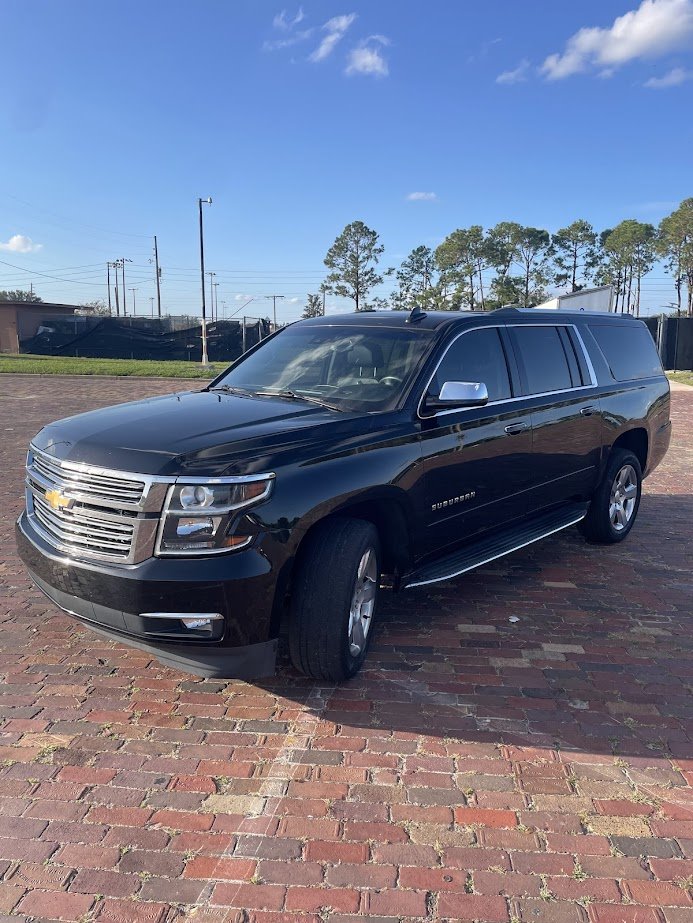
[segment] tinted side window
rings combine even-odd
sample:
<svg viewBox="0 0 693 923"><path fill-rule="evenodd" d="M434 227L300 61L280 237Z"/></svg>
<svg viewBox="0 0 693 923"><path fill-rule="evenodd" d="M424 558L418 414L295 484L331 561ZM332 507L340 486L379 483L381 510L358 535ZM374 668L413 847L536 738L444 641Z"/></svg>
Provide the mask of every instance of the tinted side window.
<svg viewBox="0 0 693 923"><path fill-rule="evenodd" d="M556 327L548 326L518 326L513 329L520 352L520 357L526 373L528 392L534 394L570 389L573 385L571 379L569 366L563 345Z"/></svg>
<svg viewBox="0 0 693 923"><path fill-rule="evenodd" d="M448 381L483 382L487 387L490 401L497 401L511 397L511 389L505 353L498 332L495 328L485 328L471 331L461 336L451 345L438 368L429 388L428 395L437 396L443 384Z"/></svg>
<svg viewBox="0 0 693 923"><path fill-rule="evenodd" d="M653 339L647 328L639 325L590 325L589 328L606 359L614 378L618 381L638 379L662 374L661 363Z"/></svg>

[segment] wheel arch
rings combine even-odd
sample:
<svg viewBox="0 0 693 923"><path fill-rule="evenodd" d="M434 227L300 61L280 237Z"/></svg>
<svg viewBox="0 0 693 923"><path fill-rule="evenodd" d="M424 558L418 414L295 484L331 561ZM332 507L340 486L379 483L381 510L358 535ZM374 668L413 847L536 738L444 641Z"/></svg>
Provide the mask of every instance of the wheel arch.
<svg viewBox="0 0 693 923"><path fill-rule="evenodd" d="M620 434L611 446L611 452L617 449L626 449L633 452L638 459L643 474L646 474L649 449L649 436L647 430L643 427L636 427Z"/></svg>
<svg viewBox="0 0 693 923"><path fill-rule="evenodd" d="M413 517L408 496L400 489L390 487L355 496L316 517L304 534L296 552L296 559L298 559L315 529L336 518L350 518L363 520L374 524L379 536L383 558L382 567L383 573L395 575L402 572L410 565L413 555Z"/></svg>

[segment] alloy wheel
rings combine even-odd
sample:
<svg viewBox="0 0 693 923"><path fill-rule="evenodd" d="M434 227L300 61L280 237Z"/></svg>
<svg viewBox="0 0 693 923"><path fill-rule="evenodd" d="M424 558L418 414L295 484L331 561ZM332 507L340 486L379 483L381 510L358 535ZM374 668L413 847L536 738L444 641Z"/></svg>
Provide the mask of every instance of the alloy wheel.
<svg viewBox="0 0 693 923"><path fill-rule="evenodd" d="M612 484L609 505L609 515L612 526L616 532L621 532L627 527L634 513L638 494L638 482L636 472L632 465L626 464L618 472Z"/></svg>
<svg viewBox="0 0 693 923"><path fill-rule="evenodd" d="M348 628L348 637L351 656L357 657L363 651L370 628L376 597L378 573L377 555L372 547L364 552L358 567L353 595L350 608Z"/></svg>

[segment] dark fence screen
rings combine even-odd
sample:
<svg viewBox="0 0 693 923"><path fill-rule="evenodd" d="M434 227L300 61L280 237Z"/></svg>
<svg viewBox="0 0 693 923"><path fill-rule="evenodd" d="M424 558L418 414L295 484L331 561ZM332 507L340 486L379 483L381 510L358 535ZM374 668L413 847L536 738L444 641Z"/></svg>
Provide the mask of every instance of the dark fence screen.
<svg viewBox="0 0 693 923"><path fill-rule="evenodd" d="M657 345L664 370L693 371L693 317L674 317L663 316L644 319Z"/></svg>
<svg viewBox="0 0 693 923"><path fill-rule="evenodd" d="M44 355L57 355L99 358L112 358L201 361L201 325L179 329L179 318L122 318L87 316L61 316L45 320L34 336L20 342L20 352ZM244 337L241 323L237 321L216 321L207 325L208 353L210 361L231 361L242 354ZM247 350L269 333L269 325L264 320L254 320L245 326L245 346Z"/></svg>

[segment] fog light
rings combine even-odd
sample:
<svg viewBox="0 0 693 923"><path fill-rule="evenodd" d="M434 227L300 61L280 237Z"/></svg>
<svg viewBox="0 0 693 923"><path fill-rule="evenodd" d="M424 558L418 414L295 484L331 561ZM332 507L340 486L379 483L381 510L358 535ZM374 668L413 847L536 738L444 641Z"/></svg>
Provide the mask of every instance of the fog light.
<svg viewBox="0 0 693 923"><path fill-rule="evenodd" d="M148 619L170 621L175 620L180 622L185 629L192 631L200 631L212 634L214 630L214 623L218 622L223 620L223 615L219 613L192 613L170 612L147 612L139 614L142 619ZM176 629L176 633L180 633L180 629ZM170 635L171 631L169 628L168 632Z"/></svg>
<svg viewBox="0 0 693 923"><path fill-rule="evenodd" d="M204 617L198 617L182 618L181 621L186 628L192 630L204 630L210 632L212 631L213 618L208 616Z"/></svg>

